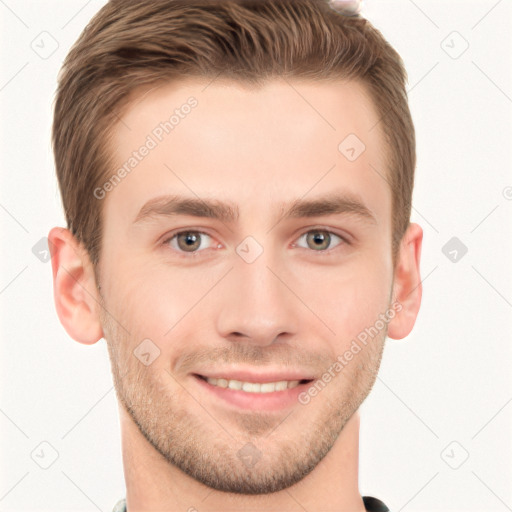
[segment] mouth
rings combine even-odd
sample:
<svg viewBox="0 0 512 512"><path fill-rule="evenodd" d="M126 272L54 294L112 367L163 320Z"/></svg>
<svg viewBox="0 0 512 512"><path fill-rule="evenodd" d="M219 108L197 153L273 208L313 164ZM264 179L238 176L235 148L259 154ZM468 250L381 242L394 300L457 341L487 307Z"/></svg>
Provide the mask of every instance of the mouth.
<svg viewBox="0 0 512 512"><path fill-rule="evenodd" d="M242 380L231 378L227 376L208 376L197 374L191 374L203 391L208 392L206 396L222 404L239 409L264 411L277 411L297 405L299 395L307 389L315 379L308 378L303 379L271 380L267 378L259 380Z"/></svg>
<svg viewBox="0 0 512 512"><path fill-rule="evenodd" d="M196 377L205 381L212 386L239 391L240 390L247 393L272 393L278 391L282 391L295 388L300 385L312 382L313 379L291 380L284 380L272 382L254 382L235 380L235 379L207 377L198 374L194 374Z"/></svg>

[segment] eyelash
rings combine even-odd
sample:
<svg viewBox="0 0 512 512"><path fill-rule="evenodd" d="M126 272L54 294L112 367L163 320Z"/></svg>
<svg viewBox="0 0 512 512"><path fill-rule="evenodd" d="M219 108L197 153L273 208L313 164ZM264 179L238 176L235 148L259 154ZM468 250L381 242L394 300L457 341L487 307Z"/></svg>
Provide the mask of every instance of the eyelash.
<svg viewBox="0 0 512 512"><path fill-rule="evenodd" d="M332 231L326 228L313 228L299 235L298 239L300 239L308 234L317 232L326 233L332 236L333 235L341 240L339 244L333 248L315 251L311 249L310 251L318 253L321 255L328 255L340 245L351 245L351 242L347 238ZM182 234L190 233L202 235L205 235L213 239L211 235L203 231L191 229L177 231L166 237L162 244L164 246L169 246L171 241ZM200 253L204 251L198 250L191 252L186 252L179 249L171 248L178 253L180 257L188 258L193 257L199 257ZM292 246L296 247L296 241ZM308 248L300 247L302 249L306 249Z"/></svg>

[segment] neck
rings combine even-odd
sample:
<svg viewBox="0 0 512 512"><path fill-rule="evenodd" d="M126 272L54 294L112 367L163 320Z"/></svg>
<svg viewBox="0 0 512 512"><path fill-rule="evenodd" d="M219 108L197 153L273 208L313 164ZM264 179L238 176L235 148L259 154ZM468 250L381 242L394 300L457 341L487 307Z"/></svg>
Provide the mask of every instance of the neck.
<svg viewBox="0 0 512 512"><path fill-rule="evenodd" d="M127 512L152 511L163 511L211 512L216 511L230 512L246 510L255 512L273 510L280 510L288 512L302 512L306 510L313 512L364 512L365 508L358 489L359 415L357 411L346 424L336 442L330 451L311 473L295 485L281 491L264 495L249 495L225 493L214 490L193 479L166 461L142 435L122 406L119 406L121 425L123 460L126 489Z"/></svg>

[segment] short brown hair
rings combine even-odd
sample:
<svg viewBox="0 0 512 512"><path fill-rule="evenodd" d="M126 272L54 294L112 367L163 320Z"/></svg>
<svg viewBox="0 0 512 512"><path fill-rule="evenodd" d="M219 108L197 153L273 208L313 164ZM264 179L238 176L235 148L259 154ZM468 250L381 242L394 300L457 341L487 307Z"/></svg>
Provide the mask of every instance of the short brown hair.
<svg viewBox="0 0 512 512"><path fill-rule="evenodd" d="M102 205L92 192L112 174L112 153L109 149L110 135L133 91L141 86L188 77L227 78L257 85L273 77L292 77L316 80L339 78L358 81L364 85L373 101L380 119L379 124L387 144L387 168L381 173L390 185L392 197L393 263L410 218L416 158L414 128L408 105L406 87L407 76L401 57L370 22L359 15L347 16L333 10L325 0L110 0L92 19L68 54L59 75L54 114L52 140L58 179L68 228L85 247L95 268L100 258L102 223Z"/></svg>

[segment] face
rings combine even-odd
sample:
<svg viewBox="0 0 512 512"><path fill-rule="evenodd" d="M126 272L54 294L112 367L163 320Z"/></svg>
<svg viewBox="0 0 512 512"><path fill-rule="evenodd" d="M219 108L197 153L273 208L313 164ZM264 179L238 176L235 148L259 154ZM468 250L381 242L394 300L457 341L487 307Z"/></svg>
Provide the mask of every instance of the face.
<svg viewBox="0 0 512 512"><path fill-rule="evenodd" d="M118 399L146 439L168 462L204 484L217 490L249 494L268 493L289 487L311 472L333 446L344 426L369 393L376 378L387 330L385 322L378 321L391 307L393 272L391 254L391 192L384 178L385 144L378 130L369 130L379 119L362 87L355 83L273 81L258 89L220 80L210 83L191 80L140 92L115 129L112 147L118 175L102 188L104 215L103 243L99 271L103 307L101 321L109 349ZM360 333L374 329L363 344Z"/></svg>

